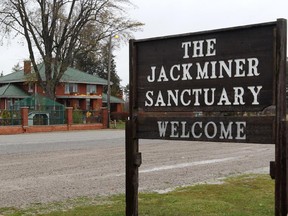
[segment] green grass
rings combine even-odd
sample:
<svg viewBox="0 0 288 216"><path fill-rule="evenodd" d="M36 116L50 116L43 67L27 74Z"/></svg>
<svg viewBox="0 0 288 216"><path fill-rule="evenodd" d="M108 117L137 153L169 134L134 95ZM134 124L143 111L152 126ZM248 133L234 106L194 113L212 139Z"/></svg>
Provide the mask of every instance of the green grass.
<svg viewBox="0 0 288 216"><path fill-rule="evenodd" d="M112 120L110 124L110 129L125 129L125 122L121 121L116 122L116 125Z"/></svg>
<svg viewBox="0 0 288 216"><path fill-rule="evenodd" d="M247 216L270 216L274 215L274 181L267 175L244 175L242 176L227 178L223 184L201 184L193 186L180 188L172 192L164 194L150 193L143 193L139 194L139 215L142 216ZM39 215L46 216L125 216L125 195L120 195L111 197L81 198L58 203L33 205L27 209L5 208L0 209L0 215L9 216Z"/></svg>

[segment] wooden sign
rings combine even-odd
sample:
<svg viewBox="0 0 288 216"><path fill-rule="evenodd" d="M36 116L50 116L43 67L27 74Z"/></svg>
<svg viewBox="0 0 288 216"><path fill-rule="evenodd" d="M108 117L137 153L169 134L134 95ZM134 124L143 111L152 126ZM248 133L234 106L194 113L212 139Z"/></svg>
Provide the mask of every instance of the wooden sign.
<svg viewBox="0 0 288 216"><path fill-rule="evenodd" d="M275 37L275 23L268 23L258 25L181 35L143 40L133 41L134 55L133 75L136 85L134 91L135 102L134 115L138 116L137 137L144 139L168 139L230 142L264 142L274 143L273 118L269 118L262 121L258 117L257 121L239 117L244 115L248 112L257 112L252 115L265 115L260 112L275 106L275 52L276 48ZM201 133L201 136L193 136L193 132L189 132L189 138L182 136L173 136L174 132L193 127L193 122L203 121L195 119L196 112L204 117L209 112L217 112L223 115L234 116L237 112L238 122L229 121L230 117L225 119L213 118L205 121L211 122L208 127L230 127L226 130L243 130L244 136L239 140L236 135L233 139L225 138L221 139L216 136L212 138L208 133ZM169 112L169 120L159 119ZM161 135L164 126L166 130L165 136ZM179 116L184 116L187 121L180 120ZM239 122L243 122L241 128L237 127ZM250 131L257 131L260 133L250 133ZM194 127L200 129L200 124ZM203 125L201 129L205 130L205 125ZM223 126L223 122L229 125ZM271 126L266 128L264 124ZM188 122L192 123L190 127Z"/></svg>
<svg viewBox="0 0 288 216"><path fill-rule="evenodd" d="M274 123L273 125L274 118L273 116L261 117L256 116L254 117L196 117L192 118L182 117L169 117L165 116L149 117L142 117L139 113L138 119L138 123L140 126L138 132L138 138L144 138L148 137L152 139L181 140L201 141L234 142L238 142L270 144L274 142L272 134L274 130Z"/></svg>
<svg viewBox="0 0 288 216"><path fill-rule="evenodd" d="M275 75L273 56L275 48L275 43L273 39L275 24L266 24L257 26L182 35L146 40L135 41L137 60L135 71L137 78L137 104L139 111L150 112L183 112L200 111L204 112L209 111L231 111L235 112L252 111L260 111L273 104L273 83Z"/></svg>
<svg viewBox="0 0 288 216"><path fill-rule="evenodd" d="M256 143L275 143L275 162L270 166L276 168L270 172L275 174L275 216L286 216L288 203L287 169L286 118L286 70L287 26L286 20L278 18L277 22L273 22L247 26L148 39L130 41L130 71L129 120L126 126L126 216L138 216L138 169L141 164L141 154L139 150L138 139L156 139L225 142Z"/></svg>

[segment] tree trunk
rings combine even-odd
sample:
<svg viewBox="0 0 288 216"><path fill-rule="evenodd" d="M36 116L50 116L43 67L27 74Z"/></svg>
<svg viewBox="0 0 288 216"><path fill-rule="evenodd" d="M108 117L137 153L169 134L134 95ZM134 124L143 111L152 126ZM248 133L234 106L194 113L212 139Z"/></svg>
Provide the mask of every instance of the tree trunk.
<svg viewBox="0 0 288 216"><path fill-rule="evenodd" d="M45 90L44 88L45 94L45 96L52 100L55 100L55 93L56 87L52 81L48 81L47 83L46 81Z"/></svg>

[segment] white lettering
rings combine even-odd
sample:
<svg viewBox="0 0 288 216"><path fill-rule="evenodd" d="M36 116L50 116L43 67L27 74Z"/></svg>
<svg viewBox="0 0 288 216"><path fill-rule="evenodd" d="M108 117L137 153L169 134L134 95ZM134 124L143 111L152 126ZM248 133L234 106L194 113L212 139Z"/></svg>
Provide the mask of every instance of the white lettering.
<svg viewBox="0 0 288 216"><path fill-rule="evenodd" d="M155 105L156 106L166 106L166 105L163 98L161 91L160 92L159 90L157 99Z"/></svg>
<svg viewBox="0 0 288 216"><path fill-rule="evenodd" d="M186 103L184 100L184 94L187 93L189 97L191 94L191 89L186 89L184 90L183 90L180 96L181 105L182 103L184 107L185 106L189 106L191 104L191 100L188 100Z"/></svg>
<svg viewBox="0 0 288 216"><path fill-rule="evenodd" d="M214 38L210 39L196 41L192 41L182 42L181 46L184 51L183 59L186 59L190 57L189 52L189 48L191 48L192 47L193 53L192 59L193 58L194 58L206 56L215 56L216 54L216 46L215 48L216 43L216 39ZM206 50L204 50L204 42L206 45ZM192 42L193 44L193 48L192 46Z"/></svg>
<svg viewBox="0 0 288 216"><path fill-rule="evenodd" d="M155 74L156 66L152 66L151 68L151 72L152 72L151 76L147 76L148 83L149 82L154 82L155 80Z"/></svg>
<svg viewBox="0 0 288 216"><path fill-rule="evenodd" d="M254 99L252 103L252 105L259 105L258 96L259 93L262 88L262 86L256 86L257 88L256 92L255 90L255 86L250 86L248 87L247 87L251 92L253 95Z"/></svg>
<svg viewBox="0 0 288 216"><path fill-rule="evenodd" d="M184 48L184 54L183 58L186 59L184 58L189 58L188 48L191 47L191 42L183 42L182 44L182 48Z"/></svg>
<svg viewBox="0 0 288 216"><path fill-rule="evenodd" d="M236 59L234 60L236 64L236 68L234 77L245 77L245 69L244 71L243 67L245 64L245 59Z"/></svg>
<svg viewBox="0 0 288 216"><path fill-rule="evenodd" d="M217 132L217 125L213 122L211 121L209 122L205 125L204 130L205 135L208 139L212 139L216 136ZM208 128L211 124L212 128L212 135L209 134L208 129Z"/></svg>
<svg viewBox="0 0 288 216"><path fill-rule="evenodd" d="M202 57L204 56L203 51L203 46L204 40L199 40L201 41L193 41L193 56L191 57L195 58L198 57Z"/></svg>
<svg viewBox="0 0 288 216"><path fill-rule="evenodd" d="M172 90L167 90L168 96L168 101L167 106L171 106L171 97L174 103L176 107L177 105L178 107L178 100L179 102L178 97L179 90L173 90L175 91L175 95Z"/></svg>
<svg viewBox="0 0 288 216"><path fill-rule="evenodd" d="M216 39L208 39L206 40L207 44L207 51L206 56L215 56L216 54L216 49L215 47L216 43Z"/></svg>
<svg viewBox="0 0 288 216"><path fill-rule="evenodd" d="M192 63L188 63L190 64L182 64L183 72L182 80L192 80L192 76L191 76L189 71L192 65Z"/></svg>
<svg viewBox="0 0 288 216"><path fill-rule="evenodd" d="M256 105L260 105L260 95L262 86L249 86L247 87L236 87L230 88L226 90L226 88L207 88L185 89L174 89L160 90L156 92L149 90L145 92L145 98L144 103L145 107L153 107L151 106L159 107L163 107L167 106L170 107L174 106L176 107L199 106L227 106L234 105L232 106Z"/></svg>
<svg viewBox="0 0 288 216"><path fill-rule="evenodd" d="M221 125L220 132L220 137L218 138L223 139L233 139L232 134L232 126L233 122L229 122L228 127L227 125L227 129L226 130L223 122L220 122L220 127Z"/></svg>
<svg viewBox="0 0 288 216"><path fill-rule="evenodd" d="M237 137L236 135L235 139L240 140L245 140L246 138L245 127L246 129L246 122L235 122L237 126Z"/></svg>
<svg viewBox="0 0 288 216"><path fill-rule="evenodd" d="M233 105L245 105L245 102L243 101L244 89L245 88L239 87L233 87L234 91L234 100Z"/></svg>
<svg viewBox="0 0 288 216"><path fill-rule="evenodd" d="M146 94L146 99L148 100L145 100L145 107L148 106L149 107L153 106L153 99L151 98L153 95L153 91L147 91Z"/></svg>
<svg viewBox="0 0 288 216"><path fill-rule="evenodd" d="M216 138L223 140L246 140L246 122L242 121L237 122L239 121L233 122L232 121L225 123L221 121L217 122L210 121L205 123L198 121L194 122L180 121L157 121L157 124L159 132L159 137L165 137L169 136L171 138L183 138L202 139L212 139Z"/></svg>
<svg viewBox="0 0 288 216"><path fill-rule="evenodd" d="M179 136L178 130L179 124L179 122L177 121L171 121L171 133L170 137L174 138Z"/></svg>
<svg viewBox="0 0 288 216"><path fill-rule="evenodd" d="M204 93L204 101L205 105L206 105L210 106L214 104L215 92L216 88L210 88L212 89L206 88L203 89ZM208 94L209 90L211 92L210 101L208 101Z"/></svg>
<svg viewBox="0 0 288 216"><path fill-rule="evenodd" d="M196 137L196 139L201 137L202 136L202 132L200 132L197 136L195 133L195 128L197 124L201 130L202 128L202 122L196 122L193 124L192 125L191 129L192 135L195 139Z"/></svg>
<svg viewBox="0 0 288 216"><path fill-rule="evenodd" d="M162 65L161 69L158 80L156 81L159 82L164 81L168 81L168 78L167 78L165 70L163 66Z"/></svg>
<svg viewBox="0 0 288 216"><path fill-rule="evenodd" d="M194 106L200 106L199 99L199 95L202 94L202 89L193 89L192 92L193 96L195 93L195 99Z"/></svg>
<svg viewBox="0 0 288 216"><path fill-rule="evenodd" d="M247 59L248 63L248 72L247 76L258 76L261 74L257 72L259 71L258 70L259 60L256 58L249 58Z"/></svg>
<svg viewBox="0 0 288 216"><path fill-rule="evenodd" d="M227 92L226 92L225 88L223 88L220 98L219 102L216 104L219 105L231 105L231 103L228 98ZM223 103L224 101L224 104Z"/></svg>
<svg viewBox="0 0 288 216"><path fill-rule="evenodd" d="M205 62L205 63L202 70L200 63L196 63L197 67L197 75L196 79L206 79L210 78L208 76L208 68L209 62Z"/></svg>
<svg viewBox="0 0 288 216"><path fill-rule="evenodd" d="M232 60L228 60L228 65L229 63L228 67L225 61L219 61L220 67L219 75L218 78L222 78L224 77L223 74L223 68L224 70L228 76L229 77L231 77L232 71Z"/></svg>
<svg viewBox="0 0 288 216"><path fill-rule="evenodd" d="M167 125L168 125L168 121L163 122L161 121L157 121L158 124L159 134L160 137L165 137L166 133Z"/></svg>
<svg viewBox="0 0 288 216"><path fill-rule="evenodd" d="M213 79L234 78L232 77L238 78L255 76L259 76L260 74L258 71L259 60L256 58L249 58L247 59L243 59L212 61L190 63L176 64L167 69L167 74L164 65L158 68L155 66L150 66L151 72L147 77L147 80L149 83L157 81L158 82L164 82L171 81L176 82L182 80L193 80L194 78L198 80L203 79Z"/></svg>
<svg viewBox="0 0 288 216"><path fill-rule="evenodd" d="M182 122L184 121L181 122L182 126L182 133L180 137L183 138L189 138L189 132L185 134L186 130L186 126L187 122Z"/></svg>
<svg viewBox="0 0 288 216"><path fill-rule="evenodd" d="M217 62L216 61L212 61L211 63L210 61L211 67L211 74L210 79L216 79L217 78L216 73L216 64Z"/></svg>
<svg viewBox="0 0 288 216"><path fill-rule="evenodd" d="M179 73L177 77L174 76L174 70L175 68L179 70L178 71L180 70L180 65L178 64L179 65L175 65L171 67L170 72L170 76L172 81L178 81L180 77Z"/></svg>

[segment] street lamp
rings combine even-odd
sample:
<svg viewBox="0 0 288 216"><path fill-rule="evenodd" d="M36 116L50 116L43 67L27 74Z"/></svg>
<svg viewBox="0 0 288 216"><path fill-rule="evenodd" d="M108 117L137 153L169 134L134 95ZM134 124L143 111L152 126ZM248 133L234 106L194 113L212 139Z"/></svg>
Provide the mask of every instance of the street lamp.
<svg viewBox="0 0 288 216"><path fill-rule="evenodd" d="M122 29L118 29L112 32L111 31L109 35L109 39L108 62L108 73L107 82L108 86L107 93L107 106L108 118L107 127L110 128L110 117L111 105L110 100L111 92L111 88L110 84L111 80L111 68L112 50L112 38L114 34L114 38L119 38L119 34L118 36L117 33L124 31L133 27L133 25L129 25Z"/></svg>

